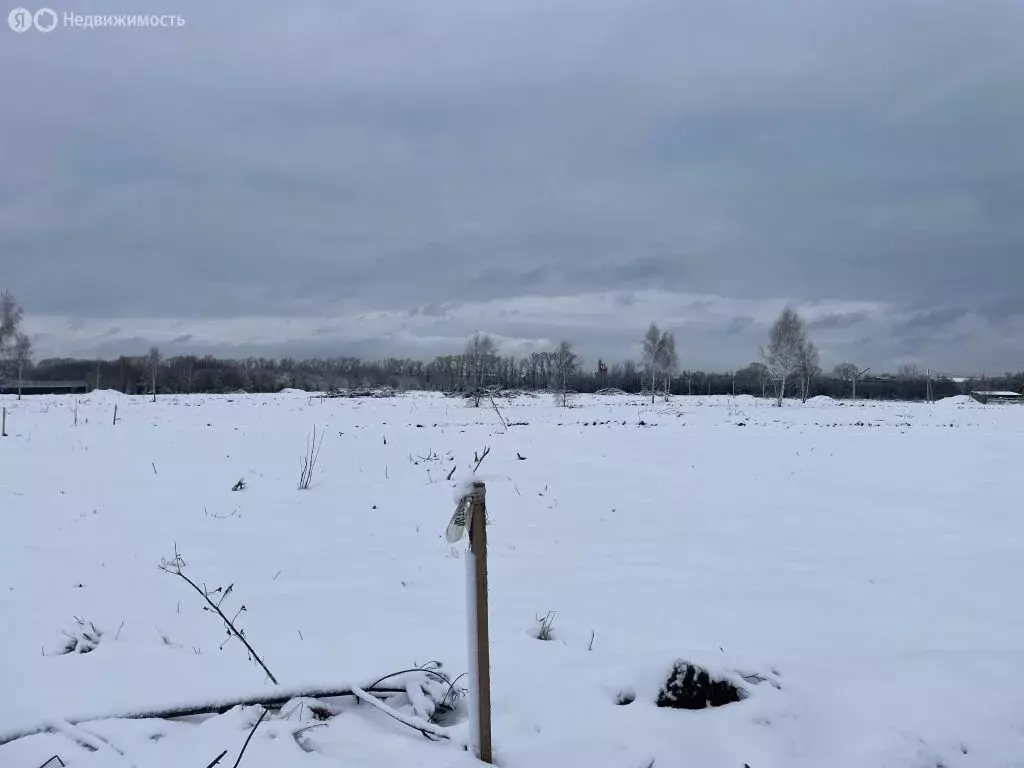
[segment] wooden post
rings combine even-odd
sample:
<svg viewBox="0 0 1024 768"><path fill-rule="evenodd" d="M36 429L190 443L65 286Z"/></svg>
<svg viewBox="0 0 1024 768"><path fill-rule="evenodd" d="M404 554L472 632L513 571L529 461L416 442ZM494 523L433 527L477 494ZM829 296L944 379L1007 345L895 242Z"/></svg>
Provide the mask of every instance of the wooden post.
<svg viewBox="0 0 1024 768"><path fill-rule="evenodd" d="M488 764L492 762L491 714L488 606L487 557L485 483L474 481L468 499L467 526L469 530L469 551L467 559L467 583L471 693L471 732L478 759Z"/></svg>
<svg viewBox="0 0 1024 768"><path fill-rule="evenodd" d="M117 421L117 409L118 407L116 402L115 405L113 416L113 425L116 425Z"/></svg>
<svg viewBox="0 0 1024 768"><path fill-rule="evenodd" d="M2 412L2 428L0 428L0 436L5 437L7 436L6 429L6 407L3 407Z"/></svg>

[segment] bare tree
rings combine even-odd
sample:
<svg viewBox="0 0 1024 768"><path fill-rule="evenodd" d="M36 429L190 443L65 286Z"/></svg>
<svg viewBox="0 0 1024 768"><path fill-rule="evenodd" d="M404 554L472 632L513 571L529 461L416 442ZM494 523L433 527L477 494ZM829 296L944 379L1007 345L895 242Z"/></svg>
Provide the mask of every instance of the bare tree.
<svg viewBox="0 0 1024 768"><path fill-rule="evenodd" d="M800 379L802 403L806 401L809 396L812 381L821 374L819 353L815 345L805 337L800 345L797 371Z"/></svg>
<svg viewBox="0 0 1024 768"><path fill-rule="evenodd" d="M898 366L897 377L903 380L910 381L915 381L924 378L918 365L910 363Z"/></svg>
<svg viewBox="0 0 1024 768"><path fill-rule="evenodd" d="M767 366L762 362L752 362L749 367L750 371L756 376L757 381L761 384L762 390L762 398L766 397L767 393L767 388L771 380L771 373Z"/></svg>
<svg viewBox="0 0 1024 768"><path fill-rule="evenodd" d="M644 337L642 349L642 359L645 369L645 375L650 382L652 405L655 399L656 377L658 372L659 348L663 334L657 324L652 322Z"/></svg>
<svg viewBox="0 0 1024 768"><path fill-rule="evenodd" d="M0 374L3 374L6 365L13 355L17 335L19 331L23 315L22 307L8 290L4 289L0 294Z"/></svg>
<svg viewBox="0 0 1024 768"><path fill-rule="evenodd" d="M770 372L776 388L776 406L782 406L787 384L798 371L803 347L807 343L803 320L792 307L786 306L771 328L768 348L761 350L762 357Z"/></svg>
<svg viewBox="0 0 1024 768"><path fill-rule="evenodd" d="M12 369L18 369L19 348L29 341L20 331L23 314L22 307L8 290L4 289L0 294L0 378L6 377ZM20 400L21 392L21 373L19 372L18 396Z"/></svg>
<svg viewBox="0 0 1024 768"><path fill-rule="evenodd" d="M659 375L664 377L665 397L668 398L670 379L678 368L678 357L675 344L674 335L670 332L661 330L656 323L652 322L645 334L642 347L642 357L645 368L645 375L650 381L652 405L655 400Z"/></svg>
<svg viewBox="0 0 1024 768"><path fill-rule="evenodd" d="M678 370L679 362L674 336L674 334L666 331L662 335L659 346L660 358L660 369L664 377L664 397L667 403L670 393L670 387L672 378Z"/></svg>
<svg viewBox="0 0 1024 768"><path fill-rule="evenodd" d="M148 359L148 365L150 370L153 402L156 402L157 384L157 376L161 358L161 354L158 347L154 346L149 350Z"/></svg>
<svg viewBox="0 0 1024 768"><path fill-rule="evenodd" d="M17 371L18 383L18 389L17 396L20 401L22 394L22 388L24 372L25 367L31 363L32 353L32 343L29 337L25 333L16 332L13 347L13 360Z"/></svg>
<svg viewBox="0 0 1024 768"><path fill-rule="evenodd" d="M5 289L0 292L0 350L9 344L19 329L23 316L23 310L21 306L10 292Z"/></svg>
<svg viewBox="0 0 1024 768"><path fill-rule="evenodd" d="M579 366L579 358L573 351L570 342L566 341L561 341L554 353L554 360L555 368L558 374L561 397L562 407L567 406L568 392L568 381L570 376L575 373Z"/></svg>
<svg viewBox="0 0 1024 768"><path fill-rule="evenodd" d="M497 359L496 347L490 336L477 332L468 339L463 356L467 374L472 380L472 387L477 396L474 399L474 405L479 408L480 402L479 394L483 387L485 375Z"/></svg>
<svg viewBox="0 0 1024 768"><path fill-rule="evenodd" d="M833 370L833 375L842 381L851 384L852 388L851 393L851 399L856 399L856 386L859 379L870 370L869 368L859 369L857 365L847 362L837 365Z"/></svg>

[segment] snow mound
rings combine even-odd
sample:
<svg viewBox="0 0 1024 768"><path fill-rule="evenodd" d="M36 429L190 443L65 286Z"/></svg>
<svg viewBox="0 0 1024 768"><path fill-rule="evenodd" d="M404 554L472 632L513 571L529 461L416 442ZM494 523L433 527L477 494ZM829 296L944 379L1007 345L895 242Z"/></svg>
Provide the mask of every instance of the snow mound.
<svg viewBox="0 0 1024 768"><path fill-rule="evenodd" d="M124 401L128 396L119 391L110 389L105 389L101 390L93 390L81 398L88 403L104 404L105 403L112 404Z"/></svg>
<svg viewBox="0 0 1024 768"><path fill-rule="evenodd" d="M829 396L824 395L820 395L808 399L807 403L818 405L823 405L834 404L836 401Z"/></svg>
<svg viewBox="0 0 1024 768"><path fill-rule="evenodd" d="M970 405L976 402L969 395L956 395L938 400L935 404L939 406L950 407L961 407L965 405Z"/></svg>
<svg viewBox="0 0 1024 768"><path fill-rule="evenodd" d="M309 393L304 390L293 388L285 388L280 390L279 394L288 395L306 395Z"/></svg>

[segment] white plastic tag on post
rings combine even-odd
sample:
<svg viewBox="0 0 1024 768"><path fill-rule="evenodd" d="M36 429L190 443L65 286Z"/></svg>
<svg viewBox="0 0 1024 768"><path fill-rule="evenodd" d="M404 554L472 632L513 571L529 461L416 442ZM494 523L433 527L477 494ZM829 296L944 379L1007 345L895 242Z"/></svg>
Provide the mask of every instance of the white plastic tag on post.
<svg viewBox="0 0 1024 768"><path fill-rule="evenodd" d="M467 516L470 504L469 497L465 495L459 502L457 507L450 520L446 530L446 538L449 544L454 544L461 540L465 533L466 528Z"/></svg>

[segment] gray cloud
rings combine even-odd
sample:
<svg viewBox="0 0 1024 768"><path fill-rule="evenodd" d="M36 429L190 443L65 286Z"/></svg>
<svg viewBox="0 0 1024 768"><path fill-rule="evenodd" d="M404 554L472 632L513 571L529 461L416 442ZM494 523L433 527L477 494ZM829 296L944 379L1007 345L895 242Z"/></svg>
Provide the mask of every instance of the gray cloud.
<svg viewBox="0 0 1024 768"><path fill-rule="evenodd" d="M410 335L436 333L424 320L449 318L441 334L418 340L388 334L344 342L383 355L402 349L430 352L477 327L453 309L467 303L547 297L547 315L525 324L494 311L483 330L541 342L569 334L612 357L632 354L631 332L616 330L619 313L634 310L667 325L672 305L636 304L651 290L673 292L720 309L717 298L774 303L875 302L887 312L840 311L808 320L835 354L887 365L912 355L944 355L950 365L1020 366L1014 345L1023 301L1024 102L1018 96L1024 65L1018 40L1024 6L1003 0L937 4L923 0L797 0L784 6L748 1L499 0L495 3L313 2L303 6L181 0L173 10L187 19L182 29L58 29L49 36L4 34L0 67L13 73L0 122L0 276L34 315L92 320L125 329L106 340L48 326L39 349L95 351L159 338L211 349L260 344L253 319L309 320L300 336L272 343L294 355L331 337L338 323L366 312L405 312ZM694 364L740 365L753 355L765 322L750 306L727 317L694 315L676 330ZM592 293L619 297L593 305L586 329L561 317L556 299ZM82 0L74 13L167 12L153 0L117 7L109 0ZM959 308L972 336L936 342L947 307ZM172 319L186 324L167 338L150 329Z"/></svg>
<svg viewBox="0 0 1024 768"><path fill-rule="evenodd" d="M734 335L741 334L748 331L754 327L755 323L754 319L749 317L739 317L732 320L726 325L725 332L730 335Z"/></svg>
<svg viewBox="0 0 1024 768"><path fill-rule="evenodd" d="M928 336L921 336L921 332L931 329L938 329L946 327L969 314L967 309L952 307L917 313L905 320L893 325L892 329L893 335L911 338L920 337L927 340Z"/></svg>
<svg viewBox="0 0 1024 768"><path fill-rule="evenodd" d="M833 313L807 322L807 327L809 331L822 330L831 330L848 328L867 319L867 313L863 312L852 312L850 313Z"/></svg>

